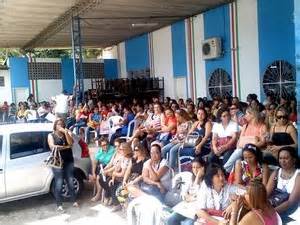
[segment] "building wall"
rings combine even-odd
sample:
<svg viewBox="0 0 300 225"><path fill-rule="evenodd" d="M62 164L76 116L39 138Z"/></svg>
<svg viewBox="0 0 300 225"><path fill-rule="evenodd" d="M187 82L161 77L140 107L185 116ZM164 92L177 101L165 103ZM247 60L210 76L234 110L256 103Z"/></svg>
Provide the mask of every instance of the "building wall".
<svg viewBox="0 0 300 225"><path fill-rule="evenodd" d="M295 66L295 34L293 21L294 5L297 0L287 0L283 5L281 0L238 0L234 3L225 5L208 11L189 19L191 22L191 27L187 27L183 20L152 33L153 37L153 52L151 56L154 66L154 75L159 76L163 75L165 78L165 96L176 97L180 92L185 97L197 96L198 97L208 96L208 90L207 86L211 74L216 68L221 68L228 72L232 79L233 85L233 94L244 100L249 93L253 93L257 94L260 100L264 100L265 96L261 84L264 72L268 64L272 63L275 59L286 60ZM213 60L202 60L202 41L212 37L221 37L223 45L223 56ZM132 53L128 53L129 48L125 48L125 54L119 46L120 53L118 53L120 65L125 62L128 67L128 59L132 65L135 59L139 64L141 56L132 57ZM130 40L133 46L141 46L141 36ZM184 74L186 75L186 80L180 80L180 85L176 85L179 81L175 78ZM146 43L144 43L142 48L132 48L142 50L143 53L147 52L146 47ZM190 31L192 39L187 40ZM193 48L189 50L189 45ZM146 39L146 33L143 37ZM166 58L170 56L171 60Z"/></svg>
<svg viewBox="0 0 300 225"><path fill-rule="evenodd" d="M215 69L220 68L224 69L231 77L232 74L231 67L231 63L230 34L230 27L229 6L225 5L215 9L209 10L203 14L204 20L204 39L215 37L221 37L222 41L223 56L212 60L205 60L206 72L206 78L209 79L211 74Z"/></svg>
<svg viewBox="0 0 300 225"><path fill-rule="evenodd" d="M284 5L281 0L257 0L258 23L259 53L259 65L260 77L262 77L267 67L271 63L276 60L287 60L290 64L295 65L295 32L293 20L294 10L294 0L288 0L284 1ZM261 96L264 97L264 94L261 90Z"/></svg>
<svg viewBox="0 0 300 225"><path fill-rule="evenodd" d="M125 45L126 65L127 72L130 71L140 70L148 68L150 68L149 61L149 51L148 36L149 35L146 34L139 36L125 41Z"/></svg>
<svg viewBox="0 0 300 225"><path fill-rule="evenodd" d="M1 78L3 75L4 79L4 87L0 87L0 104L1 104L5 101L10 102L8 103L12 102L12 98L11 83L10 75L9 70L0 70L0 74Z"/></svg>

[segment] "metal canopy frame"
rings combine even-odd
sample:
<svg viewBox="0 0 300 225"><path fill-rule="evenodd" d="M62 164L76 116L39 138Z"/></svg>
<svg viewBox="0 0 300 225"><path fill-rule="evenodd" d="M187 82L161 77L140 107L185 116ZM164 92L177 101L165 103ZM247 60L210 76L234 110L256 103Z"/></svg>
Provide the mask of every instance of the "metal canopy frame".
<svg viewBox="0 0 300 225"><path fill-rule="evenodd" d="M76 106L78 106L78 103L82 101L84 98L84 80L83 69L82 62L83 64L82 53L81 32L81 21L80 17L76 16L72 18L71 28L72 34L72 50L73 60L74 80L74 93L76 101Z"/></svg>

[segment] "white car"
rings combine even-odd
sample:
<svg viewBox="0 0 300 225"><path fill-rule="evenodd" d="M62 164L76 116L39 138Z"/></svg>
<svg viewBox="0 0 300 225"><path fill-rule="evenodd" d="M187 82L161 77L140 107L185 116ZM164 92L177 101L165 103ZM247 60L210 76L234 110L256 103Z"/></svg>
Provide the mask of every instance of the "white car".
<svg viewBox="0 0 300 225"><path fill-rule="evenodd" d="M0 203L11 201L44 194L50 192L54 193L54 177L51 168L46 166L45 161L49 155L50 151L47 140L48 134L52 132L53 128L53 123L24 123L22 124L16 124L0 125ZM90 167L90 160L88 156L81 158L81 149L78 143L78 138L73 145L73 149L75 173L75 177L74 182L75 186L75 190L78 195L83 191L83 180L87 178ZM64 182L62 194L65 198L69 197L67 187Z"/></svg>

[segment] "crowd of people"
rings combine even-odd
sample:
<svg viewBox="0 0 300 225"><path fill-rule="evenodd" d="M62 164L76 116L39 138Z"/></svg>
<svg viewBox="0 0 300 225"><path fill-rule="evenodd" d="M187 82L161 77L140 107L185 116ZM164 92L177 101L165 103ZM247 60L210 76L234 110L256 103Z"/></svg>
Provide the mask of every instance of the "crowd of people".
<svg viewBox="0 0 300 225"><path fill-rule="evenodd" d="M270 95L263 103L259 102L255 94L249 94L246 102L242 102L236 97L217 97L212 100L198 98L196 103L190 99L177 101L167 97L162 103L157 96L148 101L144 99L137 99L108 102L96 101L88 95L85 102L75 105L71 97L61 94L50 103L43 102L38 106L30 96L26 103L19 103L17 108L13 105L4 104L1 108L3 120L17 120L31 116L36 112L36 120L44 119L50 113L61 119L55 122L54 131L49 140L49 146L62 145L62 151L67 152L72 144L70 137L75 133L83 136L87 145L95 140L97 147L95 154L90 154L92 165L90 180L95 184L95 194L91 201L101 201L106 205L113 205L114 212L134 203L134 199L151 196L168 208L169 215L164 218L165 224L249 224L255 222L255 224L278 225L281 218L284 223L290 220L290 215L299 208L300 194L300 180L296 120L297 116L295 99L282 98L276 102ZM56 196L58 208L63 209L59 194L61 185L57 184ZM184 182L173 179L179 174L190 174L189 178ZM64 153L64 161L73 162L70 154ZM61 181L62 174L58 171L54 171L57 180ZM70 171L71 163L66 163L66 171ZM72 194L75 207L79 205ZM136 210L135 207L127 207L131 210ZM93 131L95 138L90 138Z"/></svg>

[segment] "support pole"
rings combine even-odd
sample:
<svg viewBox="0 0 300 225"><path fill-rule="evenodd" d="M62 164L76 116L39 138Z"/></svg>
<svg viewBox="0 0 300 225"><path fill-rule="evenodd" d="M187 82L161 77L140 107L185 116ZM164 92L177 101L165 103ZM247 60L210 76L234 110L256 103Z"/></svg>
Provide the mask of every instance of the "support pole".
<svg viewBox="0 0 300 225"><path fill-rule="evenodd" d="M72 33L72 50L73 60L74 80L74 91L73 93L75 97L75 101L77 107L80 101L81 103L84 99L84 79L82 61L82 49L81 36L80 17L76 16L77 17L72 17L71 29Z"/></svg>

